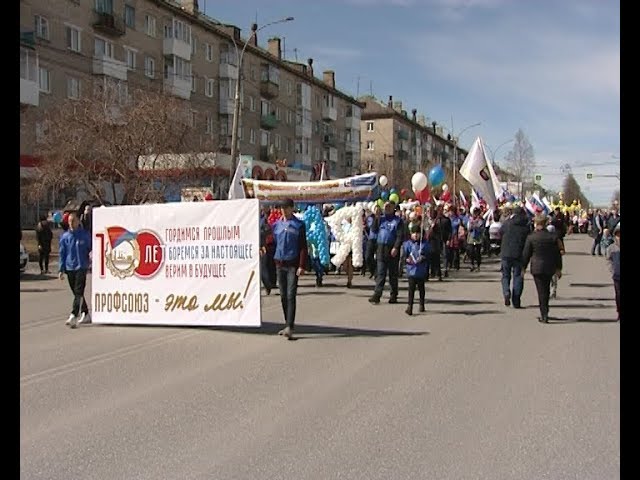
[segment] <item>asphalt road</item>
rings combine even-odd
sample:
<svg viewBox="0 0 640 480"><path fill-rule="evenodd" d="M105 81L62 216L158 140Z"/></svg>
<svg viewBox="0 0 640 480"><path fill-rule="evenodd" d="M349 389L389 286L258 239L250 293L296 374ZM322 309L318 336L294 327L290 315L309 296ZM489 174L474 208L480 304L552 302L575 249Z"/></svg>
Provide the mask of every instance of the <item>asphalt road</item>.
<svg viewBox="0 0 640 480"><path fill-rule="evenodd" d="M399 305L367 303L373 281L357 276L353 290L345 289L346 276L328 276L322 289L315 289L312 276L305 277L299 290L297 341L288 342L276 334L282 317L278 295L264 297L262 329L184 328L84 325L73 331L64 325L72 300L66 283L28 273L21 278L20 308L20 478L27 480L157 479L519 479L620 479L620 324L616 322L613 287L603 259L588 254L590 238L580 235L566 239L565 273L551 307L551 324L539 324L534 282L527 274L522 311L503 306L496 260L487 260L480 272L459 271L446 281L427 283L427 313L407 317ZM401 301L406 301L405 282L401 283Z"/></svg>

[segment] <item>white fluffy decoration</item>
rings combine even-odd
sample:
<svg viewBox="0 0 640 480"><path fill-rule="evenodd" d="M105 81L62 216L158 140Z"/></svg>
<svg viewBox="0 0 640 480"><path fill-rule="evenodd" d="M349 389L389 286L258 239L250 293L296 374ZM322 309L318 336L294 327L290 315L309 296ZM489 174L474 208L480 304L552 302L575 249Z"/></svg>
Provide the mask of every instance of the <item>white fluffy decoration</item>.
<svg viewBox="0 0 640 480"><path fill-rule="evenodd" d="M331 263L337 267L343 264L350 252L352 253L352 262L354 267L358 268L363 265L363 226L361 218L363 210L362 207L353 206L349 206L338 209L332 216L325 218L328 224L339 245L337 252L331 259ZM345 232L342 225L349 217L351 220L351 226L347 233Z"/></svg>

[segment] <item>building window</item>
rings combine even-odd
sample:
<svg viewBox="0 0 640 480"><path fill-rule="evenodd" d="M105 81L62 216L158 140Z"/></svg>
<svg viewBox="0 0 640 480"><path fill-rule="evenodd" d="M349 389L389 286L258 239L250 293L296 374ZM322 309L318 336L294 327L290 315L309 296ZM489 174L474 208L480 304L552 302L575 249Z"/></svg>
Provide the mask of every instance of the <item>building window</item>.
<svg viewBox="0 0 640 480"><path fill-rule="evenodd" d="M50 71L43 67L39 67L39 88L40 92L47 93L51 93L50 84Z"/></svg>
<svg viewBox="0 0 640 480"><path fill-rule="evenodd" d="M46 18L36 14L35 19L35 29L37 37L45 40L49 40L50 33L48 20Z"/></svg>
<svg viewBox="0 0 640 480"><path fill-rule="evenodd" d="M213 97L214 93L214 80L209 78L205 78L205 95L208 97Z"/></svg>
<svg viewBox="0 0 640 480"><path fill-rule="evenodd" d="M366 144L366 149L370 151L373 151L374 149L374 141L370 140L368 140Z"/></svg>
<svg viewBox="0 0 640 480"><path fill-rule="evenodd" d="M72 77L67 77L67 98L74 99L80 99L80 80L76 78Z"/></svg>
<svg viewBox="0 0 640 480"><path fill-rule="evenodd" d="M155 76L155 60L151 57L146 57L145 60L145 76L149 78L154 78Z"/></svg>
<svg viewBox="0 0 640 480"><path fill-rule="evenodd" d="M125 59L127 66L128 70L135 70L136 66L136 52L135 50L128 47L124 47L125 55Z"/></svg>
<svg viewBox="0 0 640 480"><path fill-rule="evenodd" d="M275 112L276 116L276 118L279 122L281 119L281 110L279 106L276 106Z"/></svg>
<svg viewBox="0 0 640 480"><path fill-rule="evenodd" d="M65 27L66 37L66 44L68 49L75 52L81 52L81 30L74 26L68 25Z"/></svg>
<svg viewBox="0 0 640 480"><path fill-rule="evenodd" d="M281 138L279 134L275 134L274 138L274 142L276 149L280 150L281 146Z"/></svg>
<svg viewBox="0 0 640 480"><path fill-rule="evenodd" d="M211 114L207 114L206 119L206 133L208 134L212 134L214 125L213 124L213 116L212 118Z"/></svg>
<svg viewBox="0 0 640 480"><path fill-rule="evenodd" d="M96 11L100 13L113 14L113 0L95 0L95 7Z"/></svg>
<svg viewBox="0 0 640 480"><path fill-rule="evenodd" d="M191 111L190 120L190 127L195 128L197 123L197 112L195 111Z"/></svg>
<svg viewBox="0 0 640 480"><path fill-rule="evenodd" d="M294 94L293 93L293 85L291 80L287 80L286 85L287 94L290 95Z"/></svg>
<svg viewBox="0 0 640 480"><path fill-rule="evenodd" d="M256 69L254 64L250 64L249 68L249 72L250 80L252 81L256 81Z"/></svg>
<svg viewBox="0 0 640 480"><path fill-rule="evenodd" d="M314 157L315 161L319 161L320 159L320 151L318 147L315 147L314 152Z"/></svg>
<svg viewBox="0 0 640 480"><path fill-rule="evenodd" d="M205 43L205 56L207 61L212 62L213 60L213 47L212 45L207 43L206 45Z"/></svg>
<svg viewBox="0 0 640 480"><path fill-rule="evenodd" d="M95 37L95 55L98 57L104 57L112 59L114 58L114 47L113 43L107 40L103 39L99 37Z"/></svg>
<svg viewBox="0 0 640 480"><path fill-rule="evenodd" d="M256 110L256 104L255 99L253 96L249 96L249 109L251 112L255 112Z"/></svg>
<svg viewBox="0 0 640 480"><path fill-rule="evenodd" d="M135 9L133 6L129 5L125 5L124 14L126 27L134 29L135 27Z"/></svg>
<svg viewBox="0 0 640 480"><path fill-rule="evenodd" d="M191 37L191 51L192 55L195 55L197 52L197 40L196 36L192 34Z"/></svg>
<svg viewBox="0 0 640 480"><path fill-rule="evenodd" d="M254 129L250 129L250 144L255 144L256 142L256 133Z"/></svg>
<svg viewBox="0 0 640 480"><path fill-rule="evenodd" d="M373 132L374 130L374 122L370 121L366 122L366 130L369 132Z"/></svg>
<svg viewBox="0 0 640 480"><path fill-rule="evenodd" d="M238 129L238 138L239 140L243 140L243 127L239 126Z"/></svg>
<svg viewBox="0 0 640 480"><path fill-rule="evenodd" d="M191 77L191 91L195 93L197 90L197 78L195 74L194 73Z"/></svg>
<svg viewBox="0 0 640 480"><path fill-rule="evenodd" d="M156 37L156 18L150 15L146 14L145 17L145 33L150 36L152 37Z"/></svg>

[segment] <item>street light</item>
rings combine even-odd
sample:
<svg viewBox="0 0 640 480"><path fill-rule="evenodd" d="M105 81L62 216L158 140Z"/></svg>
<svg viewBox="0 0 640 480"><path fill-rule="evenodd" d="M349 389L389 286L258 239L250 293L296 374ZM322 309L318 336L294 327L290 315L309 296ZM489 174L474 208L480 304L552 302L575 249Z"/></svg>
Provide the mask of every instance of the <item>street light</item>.
<svg viewBox="0 0 640 480"><path fill-rule="evenodd" d="M462 134L467 130L474 127L482 125L480 121L476 123L468 126L461 130L458 136L452 135L453 147L453 162L454 160L453 167L453 191L454 199L457 191L456 187L457 167L457 143Z"/></svg>
<svg viewBox="0 0 640 480"><path fill-rule="evenodd" d="M495 156L499 149L503 146L515 141L515 139L509 139L501 144L493 150L492 150L490 146L485 144L490 150L490 151L492 155L492 163L495 167Z"/></svg>
<svg viewBox="0 0 640 480"><path fill-rule="evenodd" d="M238 136L240 109L240 97L242 74L242 64L245 51L252 38L260 31L269 26L294 20L294 17L286 17L279 20L273 21L259 27L255 22L251 27L251 33L245 42L240 52L233 36L231 37L235 48L238 73L238 78L236 82L234 101L234 110L232 128L231 163L230 178L232 178L237 167L238 155Z"/></svg>

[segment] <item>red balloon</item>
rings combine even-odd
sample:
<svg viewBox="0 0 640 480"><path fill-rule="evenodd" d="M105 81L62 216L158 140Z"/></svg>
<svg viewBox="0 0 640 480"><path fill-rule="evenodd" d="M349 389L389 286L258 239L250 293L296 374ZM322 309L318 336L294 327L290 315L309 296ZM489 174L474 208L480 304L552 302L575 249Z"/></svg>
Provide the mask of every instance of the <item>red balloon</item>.
<svg viewBox="0 0 640 480"><path fill-rule="evenodd" d="M429 202L431 198L429 189L427 186L426 188L420 191L416 192L415 193L416 198L421 204L425 204Z"/></svg>
<svg viewBox="0 0 640 480"><path fill-rule="evenodd" d="M207 193L204 198L206 201L210 201L214 200L214 198L212 194L211 193Z"/></svg>
<svg viewBox="0 0 640 480"><path fill-rule="evenodd" d="M445 202L449 202L451 198L451 192L448 190L444 192L443 193L439 199Z"/></svg>

